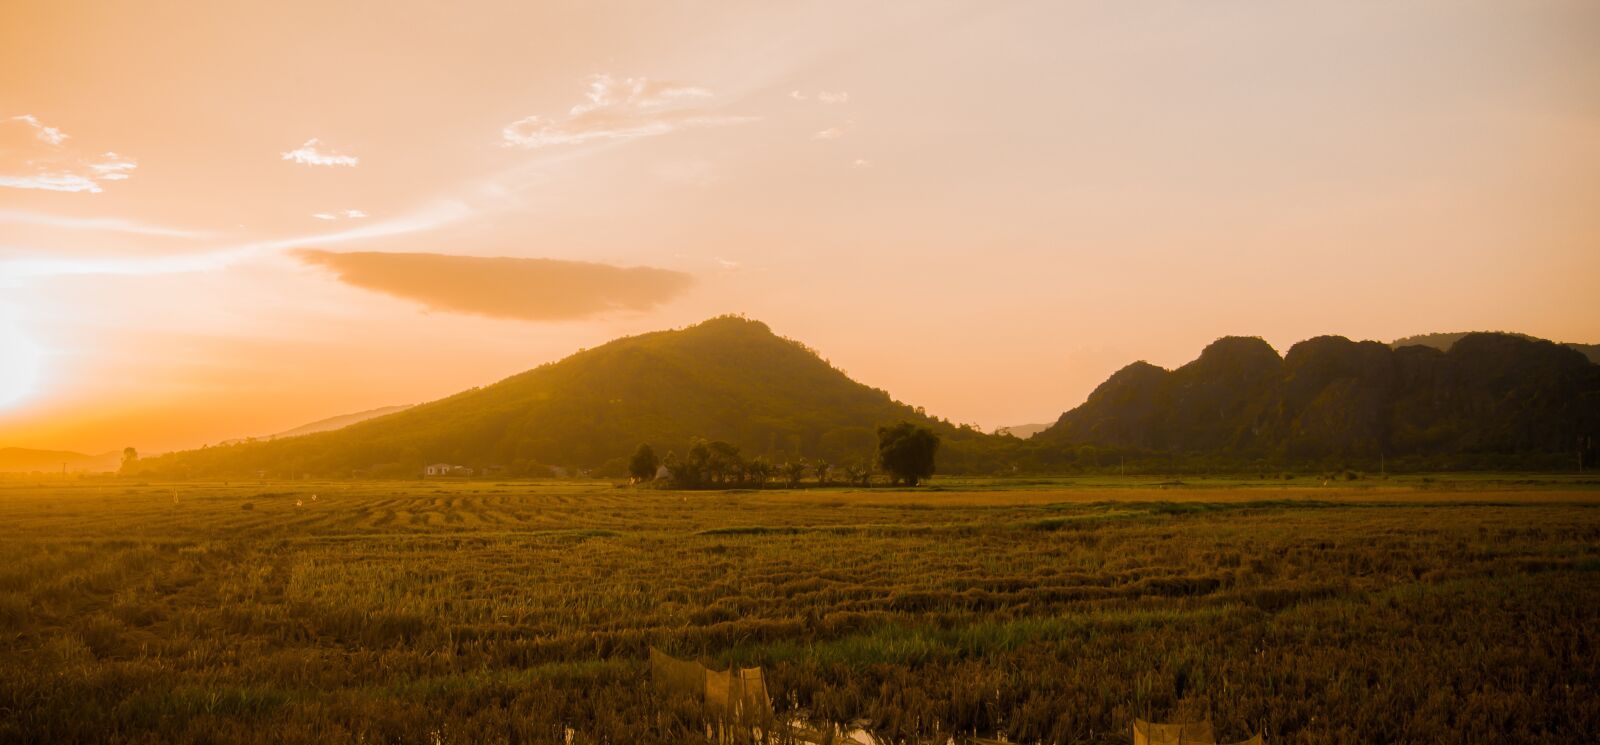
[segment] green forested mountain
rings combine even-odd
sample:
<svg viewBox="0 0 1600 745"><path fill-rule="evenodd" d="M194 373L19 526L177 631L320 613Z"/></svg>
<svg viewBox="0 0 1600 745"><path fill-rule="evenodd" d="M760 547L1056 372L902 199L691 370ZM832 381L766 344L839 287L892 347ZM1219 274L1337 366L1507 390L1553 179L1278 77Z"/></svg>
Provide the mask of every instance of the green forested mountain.
<svg viewBox="0 0 1600 745"><path fill-rule="evenodd" d="M649 443L661 454L683 449L696 437L731 442L749 456L763 455L774 461L802 458L840 462L871 459L878 425L904 419L932 425L946 441L940 468L951 469L973 462L994 438L928 417L879 390L854 382L802 344L774 335L765 324L737 317L719 317L688 328L623 338L493 384L330 432L179 452L141 461L141 470L169 475L284 474L347 474L357 470L380 474L412 474L428 463L502 467L512 474L543 472L539 465L594 467L610 464L615 471L639 443Z"/></svg>
<svg viewBox="0 0 1600 745"><path fill-rule="evenodd" d="M1472 333L1455 340L1446 351L1419 345L1395 347L1325 335L1296 344L1282 358L1260 339L1232 337L1214 342L1193 362L1171 371L1140 362L1127 366L1098 387L1084 404L1064 414L1054 426L1034 438L1041 446L1061 448L1084 443L1138 455L1167 454L1292 463L1396 461L1435 467L1516 466L1574 466L1581 449L1591 463L1600 440L1600 368L1575 350L1546 341L1499 333Z"/></svg>
<svg viewBox="0 0 1600 745"><path fill-rule="evenodd" d="M623 338L481 388L332 431L174 453L138 462L139 471L168 476L319 475L414 475L428 463L500 468L508 475L549 473L547 466L595 468L618 475L639 443L649 443L660 456L684 451L695 438L727 441L749 458L820 460L839 465L872 461L878 425L907 419L930 426L942 437L938 473L996 473L1091 470L1130 463L1147 470L1224 470L1262 465L1388 465L1401 468L1572 467L1581 448L1592 464L1600 441L1600 367L1568 347L1511 334L1466 334L1444 351L1420 344L1401 347L1328 335L1300 342L1282 356L1259 338L1227 337L1210 344L1196 360L1171 371L1138 361L1119 371L1046 430L1026 440L949 425L850 379L801 343L775 336L763 323L723 316L688 328Z"/></svg>

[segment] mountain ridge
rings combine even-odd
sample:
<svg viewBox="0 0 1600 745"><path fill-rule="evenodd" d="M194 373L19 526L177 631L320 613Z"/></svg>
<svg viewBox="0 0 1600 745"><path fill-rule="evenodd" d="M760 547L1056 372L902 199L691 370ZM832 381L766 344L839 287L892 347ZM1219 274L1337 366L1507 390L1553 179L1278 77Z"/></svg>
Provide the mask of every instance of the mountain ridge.
<svg viewBox="0 0 1600 745"><path fill-rule="evenodd" d="M143 471L172 473L345 472L407 473L425 463L452 463L480 468L499 467L510 473L539 472L538 465L615 466L641 442L649 442L663 454L687 447L695 437L724 440L771 459L810 458L834 461L871 459L879 423L905 419L933 427L957 446L948 451L957 462L963 458L960 442L979 442L986 436L928 416L882 391L851 380L805 345L776 335L763 323L735 316L721 316L686 328L624 337L483 386L334 431L166 454L140 463Z"/></svg>
<svg viewBox="0 0 1600 745"><path fill-rule="evenodd" d="M851 379L804 344L776 335L761 321L723 315L685 328L627 336L484 386L327 432L171 453L140 461L141 472L171 475L281 474L416 475L424 464L447 463L512 475L549 473L549 465L620 472L623 460L640 443L649 443L663 456L700 438L730 442L752 458L866 462L873 458L876 426L906 419L933 428L944 440L939 467L942 473L1007 473L1095 468L1104 454L1162 464L1411 462L1418 467L1559 467L1580 448L1592 462L1595 439L1600 441L1600 368L1572 348L1514 335L1475 332L1452 341L1449 350L1320 336L1298 342L1282 355L1259 337L1231 336L1214 340L1193 360L1170 371L1139 360L1120 369L1049 427L1026 440L954 425Z"/></svg>
<svg viewBox="0 0 1600 745"><path fill-rule="evenodd" d="M63 471L74 473L116 471L120 463L121 453L116 451L93 455L72 451L50 450L15 447L0 448L0 473L59 473Z"/></svg>
<svg viewBox="0 0 1600 745"><path fill-rule="evenodd" d="M1516 335L1473 332L1453 341L1447 352L1425 345L1392 346L1336 336L1315 337L1295 344L1280 359L1265 342L1226 338L1213 344L1195 361L1170 371L1139 361L1121 369L1036 439L1043 443L1089 443L1147 453L1238 456L1302 462L1333 458L1379 461L1397 457L1444 459L1462 455L1506 455L1537 463L1535 456L1594 451L1590 439L1600 431L1600 368L1571 347Z"/></svg>
<svg viewBox="0 0 1600 745"><path fill-rule="evenodd" d="M366 420L384 416L411 408L412 404L403 404L372 409L327 417L263 437L237 438L220 441L218 445L226 446L258 440L272 440L340 429Z"/></svg>
<svg viewBox="0 0 1600 745"><path fill-rule="evenodd" d="M1402 337L1390 343L1391 348L1399 348L1403 346L1426 346L1446 351L1457 341L1471 333L1495 333L1518 337L1535 341L1546 341L1539 337L1513 332L1494 331L1492 332L1439 332ZM1571 348L1583 354L1593 363L1600 364L1600 344L1588 344L1572 342L1554 342L1560 345Z"/></svg>

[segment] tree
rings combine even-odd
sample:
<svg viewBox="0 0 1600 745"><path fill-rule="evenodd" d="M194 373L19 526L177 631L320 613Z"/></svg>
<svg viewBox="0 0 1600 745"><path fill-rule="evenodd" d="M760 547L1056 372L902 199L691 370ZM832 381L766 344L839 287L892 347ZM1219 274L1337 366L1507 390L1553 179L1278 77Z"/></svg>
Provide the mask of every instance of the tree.
<svg viewBox="0 0 1600 745"><path fill-rule="evenodd" d="M830 464L825 461L819 461L813 463L813 469L819 485L826 486L831 468Z"/></svg>
<svg viewBox="0 0 1600 745"><path fill-rule="evenodd" d="M717 440L707 444L709 455L709 471L719 484L726 484L738 480L744 472L744 462L738 447L724 441Z"/></svg>
<svg viewBox="0 0 1600 745"><path fill-rule="evenodd" d="M628 467L629 474L636 482L643 482L653 480L661 462L648 444L640 444L631 458Z"/></svg>
<svg viewBox="0 0 1600 745"><path fill-rule="evenodd" d="M137 450L131 446L124 448L121 461L121 471L129 471L133 465L139 460L139 456Z"/></svg>
<svg viewBox="0 0 1600 745"><path fill-rule="evenodd" d="M807 464L804 461L798 460L786 462L782 468L784 474L789 488L797 488L800 484L806 473L809 469Z"/></svg>
<svg viewBox="0 0 1600 745"><path fill-rule="evenodd" d="M934 473L935 456L940 443L939 437L930 429L908 421L903 421L897 424L880 426L878 430L878 456L881 467L893 477L896 482L903 482L913 487Z"/></svg>
<svg viewBox="0 0 1600 745"><path fill-rule="evenodd" d="M700 487L704 481L710 478L712 469L712 455L707 442L702 439L696 439L691 445L680 470L674 471L673 479L676 484L683 487L694 488Z"/></svg>
<svg viewBox="0 0 1600 745"><path fill-rule="evenodd" d="M758 456L745 465L744 470L747 480L754 484L757 488L764 488L766 483L777 469L763 457Z"/></svg>

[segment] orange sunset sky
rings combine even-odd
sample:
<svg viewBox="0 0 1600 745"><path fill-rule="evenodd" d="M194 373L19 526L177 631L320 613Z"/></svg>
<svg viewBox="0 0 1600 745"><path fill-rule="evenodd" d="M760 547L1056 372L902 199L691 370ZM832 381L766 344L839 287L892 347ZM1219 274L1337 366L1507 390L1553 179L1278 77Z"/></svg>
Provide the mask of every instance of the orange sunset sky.
<svg viewBox="0 0 1600 745"><path fill-rule="evenodd" d="M1385 340L1421 332L1496 329L1600 343L1600 4L1589 0L1421 0L1413 2L411 2L133 3L7 0L0 12L0 447L166 450L286 429L325 416L438 398L622 336L741 312L813 347L855 378L953 421L993 426L1052 420L1119 367L1137 359L1175 367L1221 334L1260 335L1278 348L1324 333Z"/></svg>

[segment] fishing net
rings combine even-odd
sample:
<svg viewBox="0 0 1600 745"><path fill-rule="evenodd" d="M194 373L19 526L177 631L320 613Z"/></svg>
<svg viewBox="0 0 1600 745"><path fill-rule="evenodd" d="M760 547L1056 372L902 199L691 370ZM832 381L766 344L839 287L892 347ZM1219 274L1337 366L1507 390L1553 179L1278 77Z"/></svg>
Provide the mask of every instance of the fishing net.
<svg viewBox="0 0 1600 745"><path fill-rule="evenodd" d="M1133 729L1133 745L1217 745L1212 725L1209 721L1177 724L1173 723L1153 723L1135 718ZM1262 735L1258 734L1250 738L1231 745L1265 745Z"/></svg>
<svg viewBox="0 0 1600 745"><path fill-rule="evenodd" d="M652 647L649 651L652 680L658 690L670 696L698 699L703 697L705 689L705 668L697 662L680 660L667 655Z"/></svg>
<svg viewBox="0 0 1600 745"><path fill-rule="evenodd" d="M652 647L649 651L652 680L657 689L670 696L686 698L700 702L712 716L731 722L754 724L769 723L773 715L772 704L765 684L763 671L759 668L734 668L723 671L712 670L698 662L677 659Z"/></svg>
<svg viewBox="0 0 1600 745"><path fill-rule="evenodd" d="M1207 721L1177 724L1171 723L1153 723L1135 718L1133 729L1133 745L1217 745L1211 723Z"/></svg>

